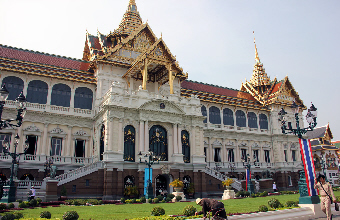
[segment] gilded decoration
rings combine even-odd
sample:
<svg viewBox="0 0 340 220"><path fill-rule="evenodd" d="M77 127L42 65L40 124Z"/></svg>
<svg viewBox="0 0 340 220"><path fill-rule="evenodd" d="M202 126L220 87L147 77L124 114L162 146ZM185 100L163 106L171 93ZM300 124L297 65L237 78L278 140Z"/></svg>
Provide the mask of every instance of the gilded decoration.
<svg viewBox="0 0 340 220"><path fill-rule="evenodd" d="M190 146L189 135L187 131L184 130L181 132L182 136L181 140L182 142L182 149L183 159L184 163L190 163Z"/></svg>

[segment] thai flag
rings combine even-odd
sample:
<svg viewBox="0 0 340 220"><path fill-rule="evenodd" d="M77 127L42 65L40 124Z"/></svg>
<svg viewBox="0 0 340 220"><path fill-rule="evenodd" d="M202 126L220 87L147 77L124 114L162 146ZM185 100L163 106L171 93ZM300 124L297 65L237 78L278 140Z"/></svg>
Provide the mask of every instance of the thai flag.
<svg viewBox="0 0 340 220"><path fill-rule="evenodd" d="M249 169L246 169L246 191L248 191L248 184L250 180L251 182L251 173Z"/></svg>
<svg viewBox="0 0 340 220"><path fill-rule="evenodd" d="M314 179L316 178L315 169L312 151L310 141L309 139L299 139L300 146L302 158L303 161L305 174L306 180L309 196L315 196L317 195L317 191L314 188Z"/></svg>

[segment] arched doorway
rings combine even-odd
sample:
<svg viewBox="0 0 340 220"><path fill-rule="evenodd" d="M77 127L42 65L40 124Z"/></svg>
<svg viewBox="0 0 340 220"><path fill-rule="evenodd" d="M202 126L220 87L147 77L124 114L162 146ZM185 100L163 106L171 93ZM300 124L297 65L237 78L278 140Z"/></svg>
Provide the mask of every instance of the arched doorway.
<svg viewBox="0 0 340 220"><path fill-rule="evenodd" d="M155 194L156 196L161 195L162 192L165 192L167 194L171 193L169 187L170 179L169 175L158 175L155 180L155 186L156 190Z"/></svg>

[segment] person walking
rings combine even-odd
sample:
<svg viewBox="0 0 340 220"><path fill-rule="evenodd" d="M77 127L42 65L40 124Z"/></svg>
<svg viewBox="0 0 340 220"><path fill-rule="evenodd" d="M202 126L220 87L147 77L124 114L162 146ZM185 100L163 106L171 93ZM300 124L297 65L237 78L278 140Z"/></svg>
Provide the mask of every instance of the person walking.
<svg viewBox="0 0 340 220"><path fill-rule="evenodd" d="M315 179L314 189L318 189L321 197L321 209L327 216L327 220L332 220L331 205L332 201L335 202L336 202L336 198L334 195L331 184L330 183L325 181L325 176L320 174L318 179ZM319 182L318 180L319 178Z"/></svg>
<svg viewBox="0 0 340 220"><path fill-rule="evenodd" d="M276 192L277 192L277 187L275 182L273 182L273 191Z"/></svg>
<svg viewBox="0 0 340 220"><path fill-rule="evenodd" d="M36 194L36 191L33 185L30 190L30 200L34 199Z"/></svg>
<svg viewBox="0 0 340 220"><path fill-rule="evenodd" d="M194 213L197 215L203 214L205 220L208 212L211 212L214 217L216 213L216 216L221 217L225 219L227 219L226 213L224 208L224 204L221 202L214 199L202 198L204 199L198 198L196 200L196 204L202 206L202 211Z"/></svg>

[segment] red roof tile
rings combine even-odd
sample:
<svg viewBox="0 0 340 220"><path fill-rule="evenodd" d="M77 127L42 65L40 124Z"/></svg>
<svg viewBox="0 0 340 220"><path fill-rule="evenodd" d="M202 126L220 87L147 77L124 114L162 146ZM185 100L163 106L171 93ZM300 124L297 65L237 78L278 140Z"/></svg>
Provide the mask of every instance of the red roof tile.
<svg viewBox="0 0 340 220"><path fill-rule="evenodd" d="M251 94L232 89L205 84L188 80L186 80L181 83L181 87L187 89L206 92L209 93L210 93L223 95L231 97L235 97L256 101L251 95Z"/></svg>
<svg viewBox="0 0 340 220"><path fill-rule="evenodd" d="M70 58L53 55L39 52L35 51L31 51L12 47L0 44L0 57L4 57L14 59L31 62L39 63L49 65L57 66L59 67L73 69L83 71L87 71L90 64L89 62L84 61Z"/></svg>

